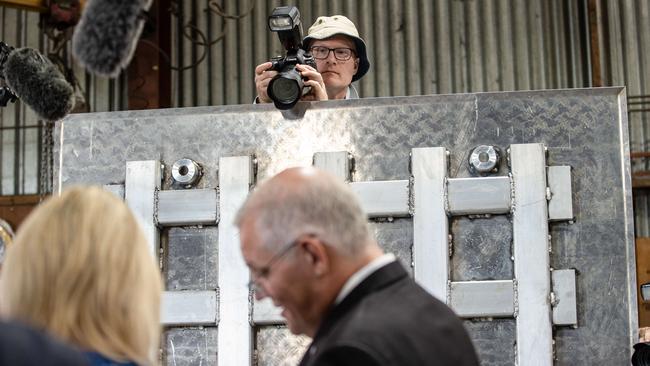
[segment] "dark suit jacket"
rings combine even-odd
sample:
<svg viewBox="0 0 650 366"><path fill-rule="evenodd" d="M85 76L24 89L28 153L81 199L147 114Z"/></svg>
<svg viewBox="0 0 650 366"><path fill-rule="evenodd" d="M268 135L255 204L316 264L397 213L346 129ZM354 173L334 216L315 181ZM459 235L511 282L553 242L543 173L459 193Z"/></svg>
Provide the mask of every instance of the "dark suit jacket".
<svg viewBox="0 0 650 366"><path fill-rule="evenodd" d="M301 361L300 366L351 365L359 366L384 365L407 366L411 365L460 366L473 366L478 365L477 357L470 339L461 322L447 306L433 297L411 279L401 264L396 261L385 266L373 273L361 283L327 314L315 335L312 343Z"/></svg>
<svg viewBox="0 0 650 366"><path fill-rule="evenodd" d="M57 341L42 333L19 324L0 322L0 366L67 366L88 365L87 359L79 352Z"/></svg>

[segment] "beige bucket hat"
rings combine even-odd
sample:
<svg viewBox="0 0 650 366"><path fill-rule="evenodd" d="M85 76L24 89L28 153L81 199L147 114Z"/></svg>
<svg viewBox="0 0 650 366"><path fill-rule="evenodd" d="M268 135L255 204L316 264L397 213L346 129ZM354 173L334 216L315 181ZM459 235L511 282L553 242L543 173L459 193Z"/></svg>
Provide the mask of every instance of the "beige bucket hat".
<svg viewBox="0 0 650 366"><path fill-rule="evenodd" d="M343 15L335 15L333 16L324 16L318 17L314 24L309 28L307 36L303 40L305 48L309 49L311 42L315 40L321 40L329 38L335 35L344 35L349 37L355 42L356 48L356 53L359 60L359 66L356 74L353 76L352 81L358 80L366 74L369 69L370 65L366 52L366 46L364 41L360 37L357 29L353 22Z"/></svg>

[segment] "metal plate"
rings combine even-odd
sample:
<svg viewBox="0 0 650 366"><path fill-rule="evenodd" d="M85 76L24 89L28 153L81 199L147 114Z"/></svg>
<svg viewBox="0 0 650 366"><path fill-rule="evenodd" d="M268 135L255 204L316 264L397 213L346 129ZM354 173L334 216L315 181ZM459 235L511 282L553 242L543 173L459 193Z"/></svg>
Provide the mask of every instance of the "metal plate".
<svg viewBox="0 0 650 366"><path fill-rule="evenodd" d="M258 175L261 180L289 166L311 166L315 151L349 151L355 158L354 180L360 182L410 179L409 154L415 147L446 147L450 152L448 178L469 177L467 154L476 145L488 144L505 148L512 144L539 142L549 147L547 164L572 166L575 224L553 223L550 227L553 250L549 264L555 268L575 268L581 273L576 280L579 328L564 327L554 330L556 365L628 364L633 340L637 336L636 291L634 259L634 238L624 89L620 88L585 89L443 95L300 103L293 117L278 111L271 105L240 105L71 115L57 124L54 156L62 159L54 164L57 187L88 183L111 184L125 181L125 161L162 159L166 166L187 155L202 163L205 174L196 188L216 188L219 157L255 154L258 164ZM511 255L512 217L498 214L490 219L451 218L455 243L450 268L452 281L513 279ZM217 261L200 253L213 253L218 235L209 233L214 227L195 229L198 244L201 230L206 232L207 246L175 244L164 261L173 265L168 277L175 289L202 289L205 275L211 284L216 279ZM465 321L481 358L482 366L514 365L515 320L497 319L491 322ZM381 220L372 223L372 230L384 248L393 252L412 270L413 218L405 217L393 221ZM193 344L196 350L205 348L205 338L179 332L176 338L187 337L185 345ZM161 189L169 189L172 177L167 170ZM505 159L497 175L504 176L508 171ZM165 229L162 238L178 231ZM191 144L177 144L176 141L195 141ZM168 343L163 352L172 353ZM209 265L201 264L206 257Z"/></svg>
<svg viewBox="0 0 650 366"><path fill-rule="evenodd" d="M217 365L217 343L218 329L215 327L194 327L192 328L171 328L165 330L163 340L163 346L166 351L163 356L163 365L174 366Z"/></svg>
<svg viewBox="0 0 650 366"><path fill-rule="evenodd" d="M257 360L256 365L263 366L294 366L298 364L311 341L310 337L302 336L298 336L291 334L287 328L283 326L265 326L256 328L256 348Z"/></svg>
<svg viewBox="0 0 650 366"><path fill-rule="evenodd" d="M216 291L164 291L162 301L161 321L163 325L216 325L218 321L217 299L217 295Z"/></svg>
<svg viewBox="0 0 650 366"><path fill-rule="evenodd" d="M454 215L487 214L500 214L509 212L511 205L511 182L509 177L486 177L482 178L452 178L447 180L448 208L449 214Z"/></svg>
<svg viewBox="0 0 650 366"><path fill-rule="evenodd" d="M194 189L192 190L164 190L158 192L158 225L163 226L202 225L217 223L217 193L216 189Z"/></svg>

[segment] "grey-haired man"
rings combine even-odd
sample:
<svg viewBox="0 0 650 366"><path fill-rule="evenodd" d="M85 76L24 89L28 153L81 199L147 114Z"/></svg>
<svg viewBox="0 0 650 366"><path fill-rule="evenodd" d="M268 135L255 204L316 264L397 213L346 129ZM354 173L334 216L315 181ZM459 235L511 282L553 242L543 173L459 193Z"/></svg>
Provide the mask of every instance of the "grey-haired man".
<svg viewBox="0 0 650 366"><path fill-rule="evenodd" d="M336 178L315 168L289 168L260 185L249 197L237 216L243 257L251 272L251 285L258 300L269 296L279 306L290 330L296 334L306 334L314 339L300 365L305 366L362 366L397 365L478 366L477 357L468 335L461 322L446 305L435 299L413 281L392 254L384 254L370 233L366 217L350 187Z"/></svg>
<svg viewBox="0 0 650 366"><path fill-rule="evenodd" d="M306 80L304 85L312 87L310 93L305 95L301 100L357 99L359 94L351 84L366 74L370 66L366 52L365 42L360 38L356 27L347 17L340 15L336 15L329 17L323 16L318 18L308 31L308 35L303 40L304 47L309 50L316 60L317 70L307 65L297 65L297 69ZM257 93L256 103L267 103L272 102L266 92L269 82L278 72L270 70L271 62L266 62L257 66L255 70L255 81Z"/></svg>

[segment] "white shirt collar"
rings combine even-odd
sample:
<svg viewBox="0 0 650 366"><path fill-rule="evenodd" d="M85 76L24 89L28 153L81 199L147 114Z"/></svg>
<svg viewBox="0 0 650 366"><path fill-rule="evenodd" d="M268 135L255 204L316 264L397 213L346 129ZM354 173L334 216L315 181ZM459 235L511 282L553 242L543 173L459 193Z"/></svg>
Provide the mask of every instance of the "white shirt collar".
<svg viewBox="0 0 650 366"><path fill-rule="evenodd" d="M387 253L375 259L360 269L351 276L348 279L341 289L335 301L335 305L338 305L347 295L370 275L379 269L396 260L396 257L391 253Z"/></svg>

